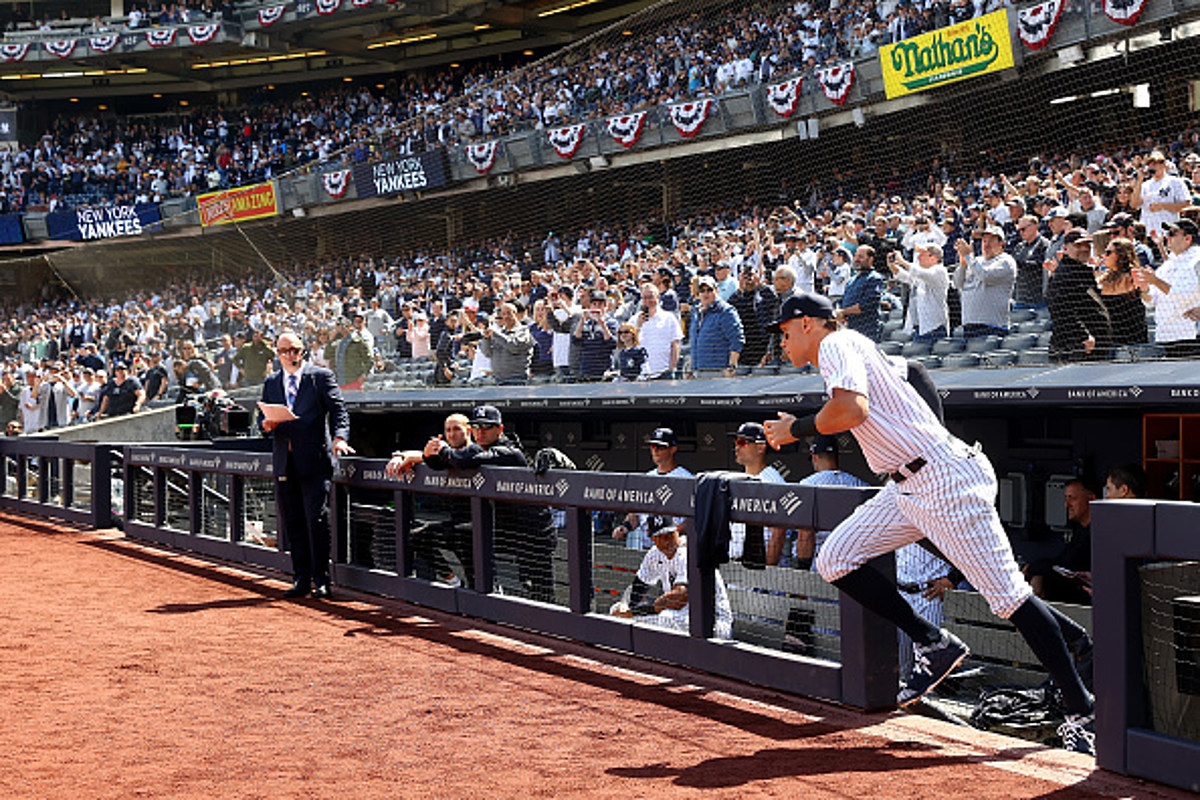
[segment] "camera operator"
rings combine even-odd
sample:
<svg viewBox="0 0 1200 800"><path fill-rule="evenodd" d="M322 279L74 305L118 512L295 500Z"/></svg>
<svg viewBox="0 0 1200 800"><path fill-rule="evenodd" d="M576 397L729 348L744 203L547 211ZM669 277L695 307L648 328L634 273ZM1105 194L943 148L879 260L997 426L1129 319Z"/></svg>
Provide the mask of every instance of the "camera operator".
<svg viewBox="0 0 1200 800"><path fill-rule="evenodd" d="M69 425L72 420L72 401L78 394L64 374L64 365L60 362L56 362L51 365L39 390L39 400L41 407L43 430Z"/></svg>
<svg viewBox="0 0 1200 800"><path fill-rule="evenodd" d="M197 355L194 343L190 341L185 340L178 343L179 353L173 364L173 369L179 389L179 395L178 399L182 400L188 393L205 392L221 388L215 373L207 360Z"/></svg>

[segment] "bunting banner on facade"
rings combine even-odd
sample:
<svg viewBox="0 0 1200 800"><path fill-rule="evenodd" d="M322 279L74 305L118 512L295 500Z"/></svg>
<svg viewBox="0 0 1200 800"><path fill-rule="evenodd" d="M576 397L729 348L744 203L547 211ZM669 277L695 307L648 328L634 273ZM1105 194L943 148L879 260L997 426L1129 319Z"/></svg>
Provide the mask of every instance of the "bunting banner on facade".
<svg viewBox="0 0 1200 800"><path fill-rule="evenodd" d="M178 30L173 27L168 29L163 29L151 30L146 32L146 41L153 47L161 47L168 46L174 43Z"/></svg>
<svg viewBox="0 0 1200 800"><path fill-rule="evenodd" d="M339 199L344 196L350 184L351 169L344 169L322 174L322 181L325 192L332 198Z"/></svg>
<svg viewBox="0 0 1200 800"><path fill-rule="evenodd" d="M607 130L614 140L626 148L632 147L640 138L644 130L647 112L643 111L632 114L608 118L606 124Z"/></svg>
<svg viewBox="0 0 1200 800"><path fill-rule="evenodd" d="M286 5L278 5L259 9L257 13L259 24L263 27L269 27L279 20L284 14L286 10Z"/></svg>
<svg viewBox="0 0 1200 800"><path fill-rule="evenodd" d="M1112 21L1125 25L1135 25L1146 6L1146 0L1104 0L1104 12Z"/></svg>
<svg viewBox="0 0 1200 800"><path fill-rule="evenodd" d="M560 157L567 159L572 158L577 151L581 144L586 130L586 124L577 124L558 128L550 129L547 134L549 142Z"/></svg>
<svg viewBox="0 0 1200 800"><path fill-rule="evenodd" d="M698 101L669 105L669 114L673 124L682 136L689 138L696 136L707 119L714 101L709 98Z"/></svg>
<svg viewBox="0 0 1200 800"><path fill-rule="evenodd" d="M466 155L469 162L478 174L487 174L494 164L499 142L497 140L478 144L467 144L466 149Z"/></svg>
<svg viewBox="0 0 1200 800"><path fill-rule="evenodd" d="M44 47L47 52L61 59L69 58L74 52L76 48L77 41L73 39L69 40L49 41L44 42Z"/></svg>
<svg viewBox="0 0 1200 800"><path fill-rule="evenodd" d="M1025 46L1032 50L1039 50L1045 47L1052 36L1061 16L1064 5L1063 0L1048 0L1038 5L1017 11L1018 22L1017 27L1019 37Z"/></svg>
<svg viewBox="0 0 1200 800"><path fill-rule="evenodd" d="M337 11L341 5L341 0L316 0L316 9L319 15L330 15Z"/></svg>
<svg viewBox="0 0 1200 800"><path fill-rule="evenodd" d="M855 79L854 66L850 61L817 70L817 75L824 94L830 101L837 105L844 104Z"/></svg>
<svg viewBox="0 0 1200 800"><path fill-rule="evenodd" d="M7 62L18 62L24 59L30 46L27 42L22 44L4 44L0 45L0 61Z"/></svg>
<svg viewBox="0 0 1200 800"><path fill-rule="evenodd" d="M790 117L796 110L802 86L802 78L798 76L777 84L769 85L767 89L767 96L768 104L776 114L782 117Z"/></svg>
<svg viewBox="0 0 1200 800"><path fill-rule="evenodd" d="M192 26L187 29L187 33L190 40L193 44L203 44L212 40L220 29L220 22L206 25Z"/></svg>
<svg viewBox="0 0 1200 800"><path fill-rule="evenodd" d="M102 53L111 51L118 43L120 38L118 34L99 35L89 39L89 46L92 51Z"/></svg>

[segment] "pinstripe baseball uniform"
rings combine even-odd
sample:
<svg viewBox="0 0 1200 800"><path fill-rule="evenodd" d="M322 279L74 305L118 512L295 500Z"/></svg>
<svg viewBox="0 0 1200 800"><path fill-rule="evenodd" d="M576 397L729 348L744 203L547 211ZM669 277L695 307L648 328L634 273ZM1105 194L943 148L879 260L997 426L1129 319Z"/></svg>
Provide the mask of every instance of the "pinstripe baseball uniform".
<svg viewBox="0 0 1200 800"><path fill-rule="evenodd" d="M906 480L889 482L880 493L856 510L833 531L818 554L815 565L826 581L834 581L873 559L926 536L959 568L999 617L1007 618L1031 596L1031 589L1018 568L994 507L997 490L996 476L985 454L952 436L870 340L848 329L826 335L819 347L818 362L828 393L840 388L861 394L869 401L869 416L852 430L872 471L882 474L899 473ZM925 462L914 471L907 465Z"/></svg>

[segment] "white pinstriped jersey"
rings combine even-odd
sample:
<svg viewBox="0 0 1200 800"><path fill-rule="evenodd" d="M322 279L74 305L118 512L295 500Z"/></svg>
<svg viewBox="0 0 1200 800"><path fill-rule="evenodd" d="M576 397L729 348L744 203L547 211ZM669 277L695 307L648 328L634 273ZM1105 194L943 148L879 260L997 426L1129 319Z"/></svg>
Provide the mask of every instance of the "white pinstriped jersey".
<svg viewBox="0 0 1200 800"><path fill-rule="evenodd" d="M834 389L841 388L866 396L870 410L866 420L851 430L859 444L871 470L880 474L893 472L948 440L950 435L921 398L871 340L853 330L843 329L827 335L819 346L818 363L828 393L832 396Z"/></svg>

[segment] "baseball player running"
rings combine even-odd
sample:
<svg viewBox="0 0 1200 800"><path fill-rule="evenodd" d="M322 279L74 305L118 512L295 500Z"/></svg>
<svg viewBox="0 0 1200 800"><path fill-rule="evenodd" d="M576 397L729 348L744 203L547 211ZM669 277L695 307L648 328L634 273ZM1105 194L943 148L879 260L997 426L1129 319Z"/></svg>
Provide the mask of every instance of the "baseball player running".
<svg viewBox="0 0 1200 800"><path fill-rule="evenodd" d="M814 564L824 579L867 608L895 624L914 640L915 664L896 700L901 707L909 706L933 688L969 654L963 641L916 615L889 580L867 564L871 559L927 536L985 598L994 614L1011 620L1061 689L1067 716L1059 731L1066 748L1094 754L1093 698L1080 681L1058 621L1047 606L1034 595L1019 570L994 507L997 485L993 468L978 446L969 446L951 434L873 342L854 331L838 329L831 302L823 296L800 292L784 302L775 326L781 335L781 348L795 366L817 365L831 397L818 413L799 418L785 412L763 424L773 448L817 434L851 431L874 472L892 476L881 492L860 507L831 533Z"/></svg>

